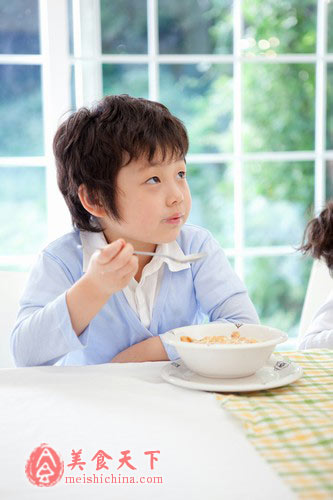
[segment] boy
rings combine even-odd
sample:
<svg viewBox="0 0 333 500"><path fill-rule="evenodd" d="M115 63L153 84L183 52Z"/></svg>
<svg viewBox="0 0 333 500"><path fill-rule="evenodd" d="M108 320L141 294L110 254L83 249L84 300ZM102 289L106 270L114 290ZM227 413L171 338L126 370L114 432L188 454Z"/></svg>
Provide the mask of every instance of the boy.
<svg viewBox="0 0 333 500"><path fill-rule="evenodd" d="M69 117L59 128L54 139L58 184L70 211L74 228L72 232L51 243L42 252L32 271L21 301L17 321L11 336L11 349L17 366L50 365L54 364L69 365L167 360L178 358L176 350L164 343L163 334L173 328L203 322L206 315L213 321L257 323L258 317L243 285L231 268L220 246L208 231L196 226L185 224L191 208L191 198L186 178L185 158L188 148L188 138L184 125L161 104L124 95L104 97L93 110L82 108ZM157 257L135 256L133 249L181 256L201 251L207 252L209 257L191 264L179 264Z"/></svg>

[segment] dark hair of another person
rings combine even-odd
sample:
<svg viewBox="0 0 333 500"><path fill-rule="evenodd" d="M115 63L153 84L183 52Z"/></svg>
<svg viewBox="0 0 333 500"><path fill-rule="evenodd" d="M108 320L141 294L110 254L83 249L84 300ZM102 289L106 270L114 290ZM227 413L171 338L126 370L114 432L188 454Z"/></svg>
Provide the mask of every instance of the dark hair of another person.
<svg viewBox="0 0 333 500"><path fill-rule="evenodd" d="M314 218L308 223L304 233L303 241L300 250L305 254L311 255L312 257L317 259L321 258L325 261L331 273L333 273L333 201L329 201L318 217Z"/></svg>
<svg viewBox="0 0 333 500"><path fill-rule="evenodd" d="M150 163L157 153L160 162L168 158L184 159L189 147L187 132L182 122L170 113L164 105L141 98L134 98L127 95L105 96L93 109L81 108L60 125L54 137L53 148L56 162L58 186L70 210L73 226L81 230L100 232L102 229L95 219L81 204L77 191L82 183L86 186L91 203L102 206L115 221L122 221L117 206L117 189L116 180L120 169L132 161L143 158Z"/></svg>

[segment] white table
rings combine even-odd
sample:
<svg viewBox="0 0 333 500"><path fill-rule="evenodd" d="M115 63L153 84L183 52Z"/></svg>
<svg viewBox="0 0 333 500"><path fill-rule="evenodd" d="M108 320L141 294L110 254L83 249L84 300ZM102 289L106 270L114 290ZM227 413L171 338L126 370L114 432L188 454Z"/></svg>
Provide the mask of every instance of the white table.
<svg viewBox="0 0 333 500"><path fill-rule="evenodd" d="M41 367L0 369L0 498L7 500L55 499L62 500L78 498L90 500L95 497L99 499L218 500L295 500L296 496L257 452L248 440L238 421L222 408L213 393L188 390L165 383L159 374L165 362L109 364L80 367ZM56 485L51 487L37 487L30 483L25 474L25 465L32 451L45 442L61 455L65 465L64 475ZM101 475L118 477L129 476L141 477L162 476L163 484L93 484L83 483L66 484L64 476L94 476ZM90 461L99 449L107 453L114 459L105 461L109 469L96 470L96 461ZM83 471L70 468L72 448L76 451L82 449L81 460L86 462ZM130 450L131 462L137 469L132 472L126 465L117 471L124 450ZM143 453L149 450L159 450L158 461L154 463L154 470L150 469L148 456Z"/></svg>

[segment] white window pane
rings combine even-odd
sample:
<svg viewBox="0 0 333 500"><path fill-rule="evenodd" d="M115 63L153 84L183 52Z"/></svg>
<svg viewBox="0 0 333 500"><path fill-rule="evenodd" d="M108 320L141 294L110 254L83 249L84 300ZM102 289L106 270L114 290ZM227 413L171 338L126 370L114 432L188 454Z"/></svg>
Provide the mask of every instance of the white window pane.
<svg viewBox="0 0 333 500"><path fill-rule="evenodd" d="M280 53L314 53L316 49L316 30L317 0L287 0L283 1L271 0L244 0L243 6L244 30L242 45L244 52L250 55L265 55L270 56Z"/></svg>
<svg viewBox="0 0 333 500"><path fill-rule="evenodd" d="M326 200L333 200L333 160L328 160L326 164Z"/></svg>
<svg viewBox="0 0 333 500"><path fill-rule="evenodd" d="M160 66L160 99L170 110L174 114L183 121L189 133L190 141L190 153L230 152L232 148L232 133L231 129L232 115L232 66L227 64L217 64L201 63L199 64L164 64Z"/></svg>
<svg viewBox="0 0 333 500"><path fill-rule="evenodd" d="M123 0L119 1L101 0L100 4L101 8L102 52L116 54L140 54L147 53L147 0Z"/></svg>
<svg viewBox="0 0 333 500"><path fill-rule="evenodd" d="M333 149L333 64L328 64L327 67L327 149Z"/></svg>
<svg viewBox="0 0 333 500"><path fill-rule="evenodd" d="M40 52L39 29L39 21L38 0L0 0L0 53L7 54L37 54Z"/></svg>
<svg viewBox="0 0 333 500"><path fill-rule="evenodd" d="M46 239L47 229L46 225L47 221L46 212L46 175L44 167L0 167L0 255L29 255L38 252Z"/></svg>
<svg viewBox="0 0 333 500"><path fill-rule="evenodd" d="M312 264L312 259L297 254L292 256L270 257L251 257L245 259L245 280L250 296L253 301L259 315L262 324L268 325L287 332L290 337L296 337L298 333L299 322Z"/></svg>
<svg viewBox="0 0 333 500"><path fill-rule="evenodd" d="M139 97L148 98L148 66L144 64L103 64L103 91L104 95L117 94L128 94L135 97Z"/></svg>
<svg viewBox="0 0 333 500"><path fill-rule="evenodd" d="M328 12L327 11L328 18L327 22L328 22L327 26L328 46L328 52L333 53L333 6L333 2L329 1L327 6Z"/></svg>
<svg viewBox="0 0 333 500"><path fill-rule="evenodd" d="M315 126L315 64L269 64L247 63L244 66L243 95L244 117L244 149L249 152L260 151L308 151L314 149Z"/></svg>
<svg viewBox="0 0 333 500"><path fill-rule="evenodd" d="M216 239L220 242L223 247L232 247L234 243L233 182L233 173L232 166L228 164L207 164L203 165L187 164L187 179L191 191L192 201L192 208L188 222L204 227L213 233Z"/></svg>
<svg viewBox="0 0 333 500"><path fill-rule="evenodd" d="M302 239L303 231L307 221L309 213L313 210L314 196L314 162L307 162L283 163L279 162L269 163L257 162L253 163L245 163L244 168L245 221L245 242L247 246L298 245Z"/></svg>
<svg viewBox="0 0 333 500"><path fill-rule="evenodd" d="M159 16L159 46L161 54L187 54L232 53L232 37L233 33L232 28L232 0L220 0L217 2L210 0L184 0L180 1L158 0Z"/></svg>
<svg viewBox="0 0 333 500"><path fill-rule="evenodd" d="M40 66L16 65L0 65L0 113L1 117L0 140L0 156L27 156L42 155L44 150L43 137L42 114L41 79L41 70Z"/></svg>

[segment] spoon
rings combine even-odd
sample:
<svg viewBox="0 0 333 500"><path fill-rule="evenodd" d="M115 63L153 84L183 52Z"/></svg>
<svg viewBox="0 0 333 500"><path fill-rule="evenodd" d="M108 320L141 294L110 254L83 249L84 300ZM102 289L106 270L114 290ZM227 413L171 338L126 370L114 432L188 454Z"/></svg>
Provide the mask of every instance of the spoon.
<svg viewBox="0 0 333 500"><path fill-rule="evenodd" d="M176 262L181 263L188 263L196 261L203 258L207 257L208 254L204 252L190 254L183 257L178 258L163 254L159 253L150 252L138 251L134 250L133 254L140 255L154 256L167 258Z"/></svg>

